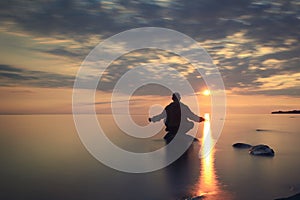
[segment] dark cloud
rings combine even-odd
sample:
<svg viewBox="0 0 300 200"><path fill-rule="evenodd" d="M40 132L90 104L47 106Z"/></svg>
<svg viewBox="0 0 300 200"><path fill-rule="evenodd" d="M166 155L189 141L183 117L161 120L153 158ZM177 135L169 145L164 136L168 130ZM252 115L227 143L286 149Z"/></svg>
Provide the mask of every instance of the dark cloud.
<svg viewBox="0 0 300 200"><path fill-rule="evenodd" d="M242 15L249 15L256 16L256 10L249 11L250 2L246 0L228 0L225 2L218 0L206 0L172 1L166 6L162 6L152 1L111 1L111 3L106 5L105 2L90 0L80 1L64 0L36 1L31 3L14 0L2 4L2 10L0 17L4 20L11 20L17 23L24 29L30 32L43 35L68 34L68 37L94 33L106 36L131 28L143 26L157 26L176 29L183 32L193 37L200 37L217 39L232 33L244 27L244 25L239 23L220 23L220 18L231 18L231 22L236 22L238 17ZM254 17L251 21L255 21Z"/></svg>
<svg viewBox="0 0 300 200"><path fill-rule="evenodd" d="M285 36L289 36L299 38L299 5L294 3L296 0L287 0L283 2L278 0L261 2L259 1L237 0L227 0L226 2L219 0L204 0L172 1L164 6L162 6L154 1L127 1L115 0L106 5L104 1L87 0L83 1L62 0L38 1L31 2L14 0L1 2L1 12L0 17L4 20L11 20L15 22L24 29L30 32L43 35L55 35L68 34L68 38L92 33L106 36L114 34L122 30L143 26L158 26L175 29L183 32L193 37L217 39L241 30L247 30L248 37L254 37L263 41L280 40ZM248 19L240 19L246 15Z"/></svg>
<svg viewBox="0 0 300 200"><path fill-rule="evenodd" d="M0 16L5 20L11 20L17 23L25 30L34 34L41 35L47 35L51 36L55 35L70 34L68 37L89 33L91 32L98 33L110 32L116 29L112 19L109 15L102 11L100 4L96 1L87 1L57 0L44 1L39 1L32 2L24 1L15 1L3 3L2 8L3 11Z"/></svg>
<svg viewBox="0 0 300 200"><path fill-rule="evenodd" d="M9 72L22 72L23 70L18 68L10 67L12 66L0 64L0 71Z"/></svg>
<svg viewBox="0 0 300 200"><path fill-rule="evenodd" d="M72 87L73 85L74 77L65 75L46 72L29 70L13 67L15 66L5 65L0 65L0 75L1 79L0 84L2 86L13 86L18 85L25 86L46 87Z"/></svg>
<svg viewBox="0 0 300 200"><path fill-rule="evenodd" d="M83 60L85 55L84 56L85 52L75 52L68 50L63 47L61 48L57 48L49 50L44 50L45 53L48 53L54 55L69 57L73 59L78 59Z"/></svg>
<svg viewBox="0 0 300 200"><path fill-rule="evenodd" d="M261 1L258 0L256 4L252 4L252 8L253 11L251 16L250 21L253 25L251 29L248 30L248 35L255 38L261 42L266 43L273 43L273 45L280 45L280 41L282 41L288 38L292 38L299 39L299 35L298 33L300 29L299 16L300 6L297 2L299 1L289 0L286 1L265 1L264 4L257 4ZM255 5L257 7L253 7Z"/></svg>

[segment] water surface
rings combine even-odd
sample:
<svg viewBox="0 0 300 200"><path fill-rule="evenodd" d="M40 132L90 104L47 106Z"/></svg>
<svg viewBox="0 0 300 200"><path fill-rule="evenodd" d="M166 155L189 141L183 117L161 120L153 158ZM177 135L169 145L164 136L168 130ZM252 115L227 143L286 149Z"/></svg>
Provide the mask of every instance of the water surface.
<svg viewBox="0 0 300 200"><path fill-rule="evenodd" d="M1 115L0 119L1 129L0 141L1 155L1 199L156 199L183 199L196 196L203 195L208 199L239 199L272 199L292 195L300 192L300 176L299 172L300 164L299 158L300 152L299 138L300 116L284 115L231 115L226 118L224 129L216 147L203 159L198 159L198 154L204 144L204 140L194 144L187 154L168 167L154 172L143 174L130 174L117 171L102 164L91 156L80 141L73 122L72 115ZM125 149L137 152L148 152L162 147L165 142L161 139L164 133L163 129L158 135L148 139L134 139L124 134L113 122L110 116L102 115L99 120L112 142ZM247 150L236 150L230 146L236 142L244 142L252 144L267 144L275 150L275 157L271 158L249 156ZM209 124L199 125L198 137L202 139ZM139 116L134 119L140 124L147 124L147 116ZM259 129L264 131L255 131Z"/></svg>

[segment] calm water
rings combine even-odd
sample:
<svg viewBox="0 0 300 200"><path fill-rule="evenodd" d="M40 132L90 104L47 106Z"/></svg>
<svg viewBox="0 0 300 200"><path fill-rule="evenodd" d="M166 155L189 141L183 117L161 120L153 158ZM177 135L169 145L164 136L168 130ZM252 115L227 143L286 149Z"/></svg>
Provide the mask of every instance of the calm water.
<svg viewBox="0 0 300 200"><path fill-rule="evenodd" d="M155 172L144 174L129 174L110 169L96 160L89 154L81 143L75 129L72 115L11 115L9 116L0 116L1 136L0 134L1 162L0 170L1 178L1 188L0 199L123 199L183 199L203 195L208 199L221 199L225 200L270 199L292 195L300 192L300 144L300 115L233 115L226 118L224 130L214 150L204 159L198 159L198 153L203 142L194 143L189 153L168 167ZM111 140L119 146L130 151L141 152L153 151L165 145L162 139L163 131L151 139L133 139L123 134L111 121L110 116L99 116L100 121ZM230 146L236 142L244 142L252 144L267 144L275 150L275 157L271 158L249 156L247 150L235 150ZM198 137L202 138L210 124L199 125ZM147 116L137 116L133 118L140 124L146 124ZM257 132L256 129L262 129L266 131Z"/></svg>

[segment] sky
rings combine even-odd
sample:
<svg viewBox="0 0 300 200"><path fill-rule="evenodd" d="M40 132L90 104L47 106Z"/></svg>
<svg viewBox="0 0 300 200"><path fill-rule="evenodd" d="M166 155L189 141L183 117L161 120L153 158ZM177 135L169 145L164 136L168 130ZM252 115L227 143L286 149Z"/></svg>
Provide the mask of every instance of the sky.
<svg viewBox="0 0 300 200"><path fill-rule="evenodd" d="M220 72L226 89L227 99L227 112L248 114L263 113L269 113L275 110L287 110L300 109L300 1L296 0L225 0L190 0L184 1L154 0L114 1L84 0L42 0L30 1L13 0L0 2L0 93L1 97L0 114L72 113L72 90L77 71L85 58L95 46L109 37L132 28L149 27L159 27L172 29L185 34L197 41L199 45L207 51ZM210 96L203 95L203 91L207 88L201 77L191 66L187 61L172 53L159 50L141 50L129 53L114 61L107 69L99 84L96 96L96 105L98 113L109 113L112 89L124 73L144 63L150 65L149 70L155 69L155 63L169 64L188 80L196 92L200 106L200 112L210 111ZM140 115L148 111L150 106L154 104L167 105L171 91L156 85L150 85L141 88L133 94L131 105L132 111ZM189 102L187 98L183 97L183 101Z"/></svg>

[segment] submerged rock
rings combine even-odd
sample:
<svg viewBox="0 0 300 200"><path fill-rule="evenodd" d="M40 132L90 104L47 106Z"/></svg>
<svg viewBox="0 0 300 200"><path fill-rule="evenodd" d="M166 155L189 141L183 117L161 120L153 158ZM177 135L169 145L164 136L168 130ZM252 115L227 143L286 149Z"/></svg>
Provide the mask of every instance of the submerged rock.
<svg viewBox="0 0 300 200"><path fill-rule="evenodd" d="M234 148L247 149L251 148L252 146L252 145L244 143L236 143L232 145Z"/></svg>
<svg viewBox="0 0 300 200"><path fill-rule="evenodd" d="M262 129L256 129L257 132L266 132L270 130Z"/></svg>
<svg viewBox="0 0 300 200"><path fill-rule="evenodd" d="M187 200L201 200L205 198L205 196L201 195L202 196L191 197L184 199Z"/></svg>
<svg viewBox="0 0 300 200"><path fill-rule="evenodd" d="M269 147L270 146L264 145L258 145L251 147L249 151L249 152L251 155L264 156L274 156L275 154L274 150Z"/></svg>
<svg viewBox="0 0 300 200"><path fill-rule="evenodd" d="M279 198L274 200L299 200L300 198L300 193L297 194L289 197L283 198Z"/></svg>

